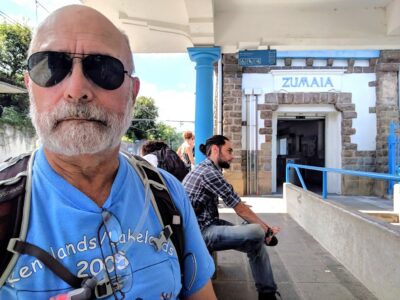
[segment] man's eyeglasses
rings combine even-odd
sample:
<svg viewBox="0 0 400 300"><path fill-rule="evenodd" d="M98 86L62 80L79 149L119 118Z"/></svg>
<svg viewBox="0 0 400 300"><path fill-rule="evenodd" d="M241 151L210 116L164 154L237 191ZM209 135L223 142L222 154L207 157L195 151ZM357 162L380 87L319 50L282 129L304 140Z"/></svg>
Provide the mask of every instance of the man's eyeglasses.
<svg viewBox="0 0 400 300"><path fill-rule="evenodd" d="M101 88L108 90L114 90L121 86L124 81L124 76L129 72L125 70L122 62L116 58L107 55L95 54L87 54L49 51L33 53L28 59L28 64L27 66L29 75L33 82L42 87L51 87L59 83L67 77L67 75L71 73L73 66L73 58L81 58L84 76L89 79Z"/></svg>
<svg viewBox="0 0 400 300"><path fill-rule="evenodd" d="M110 212L103 209L102 214L103 221L98 230L98 240L101 245L101 252L104 264L105 272L107 276L104 278L100 279L100 283L96 288L95 293L98 298L113 294L115 299L118 299L117 293L121 294L121 299L125 298L125 293L131 289L132 285L132 271L131 266L125 254L118 246L122 233L122 228L117 218ZM106 241L108 239L109 251L103 247Z"/></svg>

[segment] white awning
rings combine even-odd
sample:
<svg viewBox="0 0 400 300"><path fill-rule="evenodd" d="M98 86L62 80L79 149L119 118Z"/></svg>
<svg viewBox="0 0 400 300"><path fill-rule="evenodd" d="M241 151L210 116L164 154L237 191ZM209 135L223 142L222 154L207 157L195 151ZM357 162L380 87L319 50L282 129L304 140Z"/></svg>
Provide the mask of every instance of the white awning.
<svg viewBox="0 0 400 300"><path fill-rule="evenodd" d="M109 18L130 37L131 47L134 53L186 53L188 47L203 47L220 46L222 53L235 53L241 50L258 50L275 49L279 51L302 50L383 50L400 48L400 0L178 0L137 0L133 1L121 0L108 1L90 0L80 0L86 5L97 9Z"/></svg>
<svg viewBox="0 0 400 300"><path fill-rule="evenodd" d="M27 90L23 88L6 83L7 82L0 81L0 94L14 94L27 93Z"/></svg>

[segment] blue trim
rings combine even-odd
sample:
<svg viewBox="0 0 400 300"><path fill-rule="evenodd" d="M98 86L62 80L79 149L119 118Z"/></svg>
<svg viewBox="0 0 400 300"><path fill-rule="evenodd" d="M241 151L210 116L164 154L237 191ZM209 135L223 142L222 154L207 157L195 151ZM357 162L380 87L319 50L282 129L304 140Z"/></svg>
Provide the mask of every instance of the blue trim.
<svg viewBox="0 0 400 300"><path fill-rule="evenodd" d="M302 59L306 58L325 59L331 58L336 59L351 59L349 58L357 59L361 59L380 58L380 50L320 50L322 51L315 50L310 50L308 51L277 51L277 58L295 58Z"/></svg>

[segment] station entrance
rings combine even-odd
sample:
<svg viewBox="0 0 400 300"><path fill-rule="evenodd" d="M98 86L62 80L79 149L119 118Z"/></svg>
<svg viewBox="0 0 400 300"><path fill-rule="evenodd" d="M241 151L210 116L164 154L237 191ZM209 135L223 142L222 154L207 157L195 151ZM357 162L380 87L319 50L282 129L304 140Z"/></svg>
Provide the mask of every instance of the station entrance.
<svg viewBox="0 0 400 300"><path fill-rule="evenodd" d="M282 191L282 186L285 181L286 164L290 162L298 164L325 167L325 118L316 118L301 116L296 116L289 118L279 118L277 124L277 149L276 168L277 192ZM315 192L320 192L322 185L322 173L318 171L308 170L302 169L301 173L308 189ZM289 175L291 183L301 186L301 185L295 170L291 169Z"/></svg>

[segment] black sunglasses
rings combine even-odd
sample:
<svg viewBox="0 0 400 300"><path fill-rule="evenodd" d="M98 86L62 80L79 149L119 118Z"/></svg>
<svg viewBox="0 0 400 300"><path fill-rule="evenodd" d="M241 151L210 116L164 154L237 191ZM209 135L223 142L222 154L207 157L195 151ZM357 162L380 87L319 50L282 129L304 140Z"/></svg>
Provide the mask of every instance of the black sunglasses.
<svg viewBox="0 0 400 300"><path fill-rule="evenodd" d="M49 51L33 53L28 59L28 73L33 82L42 87L51 87L61 82L67 75L71 73L73 65L73 59L78 58L82 60L82 66L85 77L89 79L101 88L108 90L114 90L121 86L124 81L124 75L129 73L124 69L124 65L121 61L111 56L98 54L87 54Z"/></svg>

